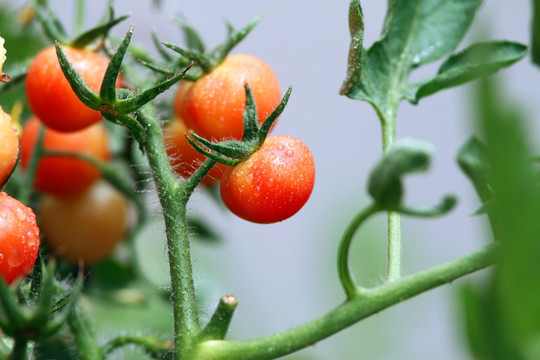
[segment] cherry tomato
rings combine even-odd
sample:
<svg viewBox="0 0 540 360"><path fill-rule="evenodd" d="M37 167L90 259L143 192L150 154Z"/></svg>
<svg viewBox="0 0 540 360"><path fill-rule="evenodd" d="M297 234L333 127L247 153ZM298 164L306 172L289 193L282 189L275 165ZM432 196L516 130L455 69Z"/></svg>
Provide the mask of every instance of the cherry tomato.
<svg viewBox="0 0 540 360"><path fill-rule="evenodd" d="M47 195L42 197L38 211L41 228L44 236L44 240L57 255L74 262L83 261L90 264L106 259L115 247L124 237L127 227L128 201L123 195L105 181L98 181L85 192L75 197L64 198Z"/></svg>
<svg viewBox="0 0 540 360"><path fill-rule="evenodd" d="M176 118L164 127L164 140L170 162L175 172L180 176L187 179L200 165L205 160L205 156L195 150L186 139L185 135L188 134L188 130L183 121ZM227 166L223 164L216 164L203 180L201 183L205 185L212 185L220 179Z"/></svg>
<svg viewBox="0 0 540 360"><path fill-rule="evenodd" d="M252 155L246 160L226 170L221 179L220 192L225 205L236 215L246 220L257 223L271 223L284 220L295 214L307 201L313 189L315 178L315 164L311 153L307 146L297 139L289 136L281 135L267 138L259 150Z"/></svg>
<svg viewBox="0 0 540 360"><path fill-rule="evenodd" d="M19 140L15 129L11 123L11 117L3 111L0 106L0 187L2 186L11 173L16 164L19 152Z"/></svg>
<svg viewBox="0 0 540 360"><path fill-rule="evenodd" d="M28 69L26 77L26 92L29 104L32 110L43 122L47 126L58 131L70 132L80 130L97 122L101 119L100 113L87 107L76 96L61 70L57 57L55 47L53 46L44 49L36 55ZM103 55L87 50L63 46L63 50L71 64L75 68L89 88L96 92L100 91L102 80L109 62L108 58ZM120 80L117 80L117 87L120 87Z"/></svg>
<svg viewBox="0 0 540 360"><path fill-rule="evenodd" d="M244 84L248 83L252 91L258 110L259 121L262 123L281 101L281 95L279 82L274 72L268 65L258 58L251 55L241 54L228 57L210 73L203 76L195 82L183 82L176 95L174 107L176 115L183 119L189 129L193 129L197 134L211 140L232 139L241 140L243 132L243 115L246 100Z"/></svg>
<svg viewBox="0 0 540 360"><path fill-rule="evenodd" d="M0 192L0 274L9 285L16 279L29 273L36 261L40 244L39 231L36 221L36 217L32 209L26 206L17 200L11 197L4 192Z"/></svg>
<svg viewBox="0 0 540 360"><path fill-rule="evenodd" d="M34 187L42 192L62 196L73 196L84 191L101 176L100 170L86 161L71 157L47 155L41 158L36 173ZM108 135L102 123L98 123L77 132L65 133L46 128L45 130L43 146L47 150L71 153L85 154L103 161L109 160L110 155ZM21 165L25 170L28 166L29 162L34 151L40 130L43 125L37 117L32 117L23 125L23 134L21 138Z"/></svg>

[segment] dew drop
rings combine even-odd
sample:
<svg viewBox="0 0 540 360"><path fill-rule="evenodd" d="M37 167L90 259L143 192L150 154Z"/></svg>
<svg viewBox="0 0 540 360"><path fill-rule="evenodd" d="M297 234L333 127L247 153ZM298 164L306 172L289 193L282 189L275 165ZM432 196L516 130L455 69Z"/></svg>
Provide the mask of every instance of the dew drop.
<svg viewBox="0 0 540 360"><path fill-rule="evenodd" d="M294 155L294 151L290 149L289 149L285 152L286 156L290 157L293 157Z"/></svg>

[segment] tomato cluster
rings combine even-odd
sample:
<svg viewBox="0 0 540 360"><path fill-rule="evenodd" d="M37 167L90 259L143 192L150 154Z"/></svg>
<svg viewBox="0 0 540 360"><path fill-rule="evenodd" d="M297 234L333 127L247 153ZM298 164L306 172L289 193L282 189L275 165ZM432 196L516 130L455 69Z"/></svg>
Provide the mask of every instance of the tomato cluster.
<svg viewBox="0 0 540 360"><path fill-rule="evenodd" d="M90 109L79 100L61 70L54 45L39 52L32 61L26 77L26 88L27 100L34 115L24 123L21 140L21 168L28 171L31 166L35 166L33 188L42 194L38 208L39 222L45 242L56 255L74 262L94 263L107 257L125 234L127 219L127 201L124 196L107 184L99 180L102 176L100 169L87 160L91 159L106 163L111 159L111 148L108 133L99 112ZM109 61L104 55L88 50L63 46L67 58L89 88L98 93ZM115 86L120 87L120 78ZM41 146L37 147L40 138Z"/></svg>
<svg viewBox="0 0 540 360"><path fill-rule="evenodd" d="M176 116L182 120L177 119L167 126L164 132L171 162L177 173L183 177L188 177L205 157L194 150L185 138L189 128L208 140L242 140L246 99L245 83L248 83L256 105L259 124L262 124L278 105L281 99L279 82L273 70L260 59L251 55L242 54L228 57L212 71L194 82L183 82L176 93L174 107ZM218 164L202 182L208 184L221 177L220 193L225 204L233 213L246 220L258 223L271 223L284 220L295 214L307 201L313 189L315 177L315 170L313 158L308 148L297 139L287 136L275 136L267 139L260 148L246 160L225 170L222 164Z"/></svg>

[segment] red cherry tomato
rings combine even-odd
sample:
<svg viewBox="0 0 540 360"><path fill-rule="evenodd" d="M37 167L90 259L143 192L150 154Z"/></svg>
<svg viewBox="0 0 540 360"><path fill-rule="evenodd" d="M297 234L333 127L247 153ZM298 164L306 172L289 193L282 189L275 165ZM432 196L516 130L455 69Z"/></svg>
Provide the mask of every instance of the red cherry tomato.
<svg viewBox="0 0 540 360"><path fill-rule="evenodd" d="M260 124L267 118L281 101L281 95L279 81L271 68L260 59L251 55L241 54L228 57L210 73L203 76L195 82L183 82L176 95L174 107L176 115L183 119L187 127L194 130L197 134L210 140L234 139L241 140L243 132L243 115L246 100L244 84L248 83L252 91L257 107Z"/></svg>
<svg viewBox="0 0 540 360"><path fill-rule="evenodd" d="M31 63L26 76L26 92L29 104L32 110L43 122L47 126L58 131L70 132L80 130L97 122L101 119L100 113L87 107L78 99L65 77L60 67L54 46L45 49L38 53ZM87 50L63 46L62 48L71 64L75 68L89 88L99 93L103 77L109 62L108 58L103 55ZM120 87L120 80L117 80L117 87Z"/></svg>
<svg viewBox="0 0 540 360"><path fill-rule="evenodd" d="M115 247L124 237L127 227L128 202L124 196L105 181L98 181L86 191L78 196L66 198L56 197L49 195L42 197L38 213L45 242L52 248L57 255L74 262L83 261L89 264L103 260L113 251Z"/></svg>
<svg viewBox="0 0 540 360"><path fill-rule="evenodd" d="M15 129L11 123L11 117L3 111L0 106L0 187L2 186L11 173L16 164L19 152L19 140Z"/></svg>
<svg viewBox="0 0 540 360"><path fill-rule="evenodd" d="M220 189L222 198L226 206L236 215L246 220L257 223L271 223L284 220L295 214L307 201L313 189L315 178L315 164L311 153L307 146L297 139L289 136L281 135L267 138L260 149L244 161L226 170L222 177Z"/></svg>
<svg viewBox="0 0 540 360"><path fill-rule="evenodd" d="M12 198L4 192L0 192L0 274L9 285L16 279L29 273L33 266L37 258L40 243L39 232L35 215L31 208L27 207L16 199Z"/></svg>
<svg viewBox="0 0 540 360"><path fill-rule="evenodd" d="M188 134L188 130L183 121L177 118L167 124L164 130L164 140L170 162L175 172L180 176L187 179L200 165L205 160L205 156L195 150L186 139L185 135ZM212 185L220 179L227 166L223 164L216 164L208 174L204 178L201 183L205 185Z"/></svg>
<svg viewBox="0 0 540 360"><path fill-rule="evenodd" d="M79 194L84 191L101 176L100 170L86 161L70 157L60 156L43 156L39 162L34 183L35 188L42 192L62 196L71 196ZM45 128L43 147L47 150L71 153L85 154L103 161L109 160L110 154L108 136L105 128L100 122L77 132L64 133ZM23 134L21 138L21 166L26 169L33 154L40 130L43 125L37 117L33 117L26 122L23 127Z"/></svg>

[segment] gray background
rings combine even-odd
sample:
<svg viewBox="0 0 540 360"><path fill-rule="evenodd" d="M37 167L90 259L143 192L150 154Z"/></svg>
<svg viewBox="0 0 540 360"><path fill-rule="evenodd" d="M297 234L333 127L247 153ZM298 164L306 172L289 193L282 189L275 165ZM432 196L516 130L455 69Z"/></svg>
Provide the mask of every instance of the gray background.
<svg viewBox="0 0 540 360"><path fill-rule="evenodd" d="M228 19L238 28L250 21L256 14L263 13L263 19L252 33L233 53L254 53L272 66L280 79L283 91L289 84L295 87L288 106L274 130L275 134L289 134L299 138L311 148L317 164L317 178L313 195L305 207L293 218L278 224L262 226L248 223L224 211L213 203L204 192L198 192L189 205L194 213L212 220L218 230L226 234L223 243L217 247L195 244L194 258L198 291L209 296L206 312L211 313L219 296L229 293L237 296L240 302L230 333L230 338L247 338L271 334L305 322L328 311L344 300L337 278L335 262L337 246L342 230L354 213L366 204L366 176L381 154L380 127L376 115L368 104L338 96L338 91L345 72L349 38L347 19L348 1L254 1L240 0L218 1L179 1L165 0L161 12L151 8L148 1L117 0L117 14L132 13L128 22L135 24L134 42L149 44L149 31L154 29L163 41L182 43L178 30L167 21L174 15L182 15L201 32L209 45L215 45L223 39L225 32L224 19ZM411 137L429 141L438 149L429 173L407 179L407 203L421 205L435 204L447 193L457 194L460 200L456 209L446 217L434 220L403 219L404 259L405 273L410 274L470 252L489 241L484 219L469 216L479 205L471 186L455 164L455 153L474 130L470 108L471 88L467 86L439 93L422 101L418 107L403 102L398 113L397 138ZM374 316L331 338L290 357L298 359L429 359L450 360L467 358L459 321L459 308L456 303L460 280L450 286L445 286ZM484 3L473 27L473 34L459 48L486 33L491 37L529 43L530 2L491 0ZM355 243L353 250L355 272L366 286L382 283L385 271L385 218L381 215L371 222ZM508 92L524 106L531 118L538 105L535 85L540 74L526 59L502 73ZM163 226L157 221L140 245L149 264L159 261L162 267L151 266L151 275L158 285L166 286L166 256L163 243ZM365 45L369 46L379 35L387 1L362 1L366 25ZM52 6L62 11L63 20L69 24L73 6L66 1L52 0ZM97 18L105 1L90 1L92 12L88 13L88 23ZM413 74L414 79L434 73L438 67L435 63ZM120 36L129 27L126 21L114 32ZM538 134L538 126L532 125L532 132ZM481 279L486 272L473 276Z"/></svg>

